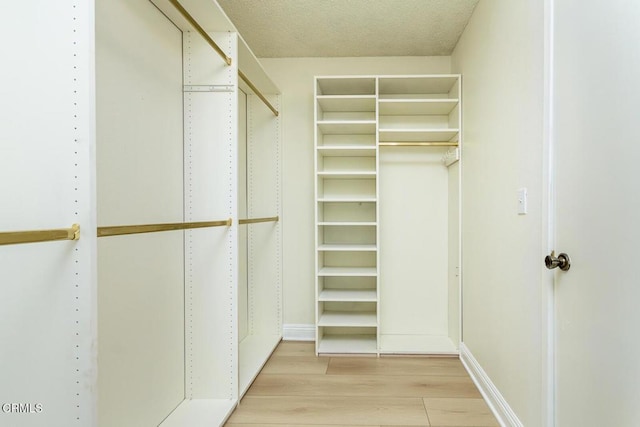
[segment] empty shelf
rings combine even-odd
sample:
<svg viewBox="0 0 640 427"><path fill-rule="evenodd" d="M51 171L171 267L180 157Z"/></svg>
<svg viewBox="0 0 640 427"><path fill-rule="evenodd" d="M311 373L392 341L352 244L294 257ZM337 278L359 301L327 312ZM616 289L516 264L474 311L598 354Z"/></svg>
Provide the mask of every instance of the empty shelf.
<svg viewBox="0 0 640 427"><path fill-rule="evenodd" d="M318 251L376 251L378 247L374 244L323 244L318 247Z"/></svg>
<svg viewBox="0 0 640 427"><path fill-rule="evenodd" d="M317 149L319 155L330 157L375 157L376 153L376 146L318 146Z"/></svg>
<svg viewBox="0 0 640 427"><path fill-rule="evenodd" d="M376 335L326 335L319 341L318 352L321 353L350 353L354 354L365 353L376 353L377 349Z"/></svg>
<svg viewBox="0 0 640 427"><path fill-rule="evenodd" d="M379 138L380 142L396 142L441 141L448 141L458 135L459 129L379 129Z"/></svg>
<svg viewBox="0 0 640 427"><path fill-rule="evenodd" d="M377 291L374 289L350 290L334 289L325 289L320 294L318 300L324 302L377 302Z"/></svg>
<svg viewBox="0 0 640 427"><path fill-rule="evenodd" d="M318 172L318 177L330 179L371 179L376 177L377 173L374 171L330 171L326 172Z"/></svg>
<svg viewBox="0 0 640 427"><path fill-rule="evenodd" d="M375 95L318 95L317 100L319 105L324 112L351 112L355 111L370 112L375 112Z"/></svg>
<svg viewBox="0 0 640 427"><path fill-rule="evenodd" d="M377 276L377 269L374 267L322 267L317 275L327 277L327 276L340 277L366 277Z"/></svg>
<svg viewBox="0 0 640 427"><path fill-rule="evenodd" d="M317 223L320 226L376 226L378 222L372 221L365 221L361 222L349 221L325 221Z"/></svg>
<svg viewBox="0 0 640 427"><path fill-rule="evenodd" d="M334 312L328 311L322 313L318 322L318 326L327 327L377 327L377 317L375 312Z"/></svg>
<svg viewBox="0 0 640 427"><path fill-rule="evenodd" d="M375 134L376 128L376 121L366 120L360 121L321 121L317 123L321 133L325 135L345 135L368 134Z"/></svg>
<svg viewBox="0 0 640 427"><path fill-rule="evenodd" d="M381 99L379 102L379 115L448 115L458 104L458 99Z"/></svg>

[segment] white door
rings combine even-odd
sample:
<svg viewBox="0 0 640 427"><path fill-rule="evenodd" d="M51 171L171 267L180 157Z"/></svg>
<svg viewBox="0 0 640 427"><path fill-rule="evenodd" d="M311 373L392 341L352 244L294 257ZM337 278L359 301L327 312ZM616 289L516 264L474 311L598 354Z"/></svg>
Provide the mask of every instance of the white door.
<svg viewBox="0 0 640 427"><path fill-rule="evenodd" d="M554 0L553 79L553 145L555 154L556 252L567 252L572 260L571 270L548 272L555 276L556 316L556 427L617 426L640 426L640 2L633 0L586 1L582 0Z"/></svg>

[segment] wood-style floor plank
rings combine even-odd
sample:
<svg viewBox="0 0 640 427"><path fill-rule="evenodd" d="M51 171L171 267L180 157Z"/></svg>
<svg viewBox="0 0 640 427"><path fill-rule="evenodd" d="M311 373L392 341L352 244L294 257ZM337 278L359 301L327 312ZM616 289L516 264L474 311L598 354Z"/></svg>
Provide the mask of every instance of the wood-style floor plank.
<svg viewBox="0 0 640 427"><path fill-rule="evenodd" d="M422 399L414 398L387 398L361 397L345 399L341 397L310 397L300 396L278 397L266 397L246 396L229 420L229 425L246 423L250 424L258 422L265 424L290 424L298 426L323 424L334 425L367 425L378 426L382 424L392 426L425 426L429 424Z"/></svg>
<svg viewBox="0 0 640 427"><path fill-rule="evenodd" d="M280 356L274 355L268 361L261 372L263 374L326 374L330 358L326 357L304 356Z"/></svg>
<svg viewBox="0 0 640 427"><path fill-rule="evenodd" d="M315 357L315 342L289 342L283 341L282 340L272 355L277 356L310 356Z"/></svg>
<svg viewBox="0 0 640 427"><path fill-rule="evenodd" d="M462 427L466 426L473 427L490 427L499 426L489 408L483 399L461 399L439 398L426 398L424 402L432 426L443 427Z"/></svg>
<svg viewBox="0 0 640 427"><path fill-rule="evenodd" d="M360 396L383 397L441 397L480 398L481 396L470 378L458 376L449 377L439 376L406 376L346 375L260 375L249 390L248 395L255 396Z"/></svg>
<svg viewBox="0 0 640 427"><path fill-rule="evenodd" d="M407 375L411 376L422 375L463 376L468 375L462 364L458 358L444 357L390 357L372 358L342 357L331 359L327 373L331 375Z"/></svg>

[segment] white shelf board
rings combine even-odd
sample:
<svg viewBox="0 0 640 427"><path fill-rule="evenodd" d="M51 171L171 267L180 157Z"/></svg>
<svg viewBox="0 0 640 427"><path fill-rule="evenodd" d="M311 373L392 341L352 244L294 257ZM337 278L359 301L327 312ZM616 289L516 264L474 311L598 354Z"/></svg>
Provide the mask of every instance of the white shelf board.
<svg viewBox="0 0 640 427"><path fill-rule="evenodd" d="M324 112L374 112L376 105L376 99L375 95L321 95L317 97L317 99L319 105Z"/></svg>
<svg viewBox="0 0 640 427"><path fill-rule="evenodd" d="M192 400L184 400L160 425L160 427L182 427L186 426L195 427L206 427L222 425L231 414L237 405L237 400L215 399L194 399Z"/></svg>
<svg viewBox="0 0 640 427"><path fill-rule="evenodd" d="M318 247L318 251L376 251L378 247L374 244L323 244Z"/></svg>
<svg viewBox="0 0 640 427"><path fill-rule="evenodd" d="M334 197L330 196L328 197L324 197L318 198L318 202L375 202L377 201L376 197L371 197L349 196L338 196Z"/></svg>
<svg viewBox="0 0 640 427"><path fill-rule="evenodd" d="M375 178L377 174L375 171L329 171L327 172L318 172L318 177L322 178L335 179L360 179Z"/></svg>
<svg viewBox="0 0 640 427"><path fill-rule="evenodd" d="M282 338L282 335L248 335L239 343L239 383L240 397L242 397L258 374Z"/></svg>
<svg viewBox="0 0 640 427"><path fill-rule="evenodd" d="M354 120L350 121L344 120L326 120L317 122L318 128L323 135L340 135L375 134L376 128L376 120Z"/></svg>
<svg viewBox="0 0 640 427"><path fill-rule="evenodd" d="M391 354L458 354L458 346L447 336L436 335L396 334L380 334L380 352Z"/></svg>
<svg viewBox="0 0 640 427"><path fill-rule="evenodd" d="M376 146L318 146L317 149L319 155L330 157L375 157L376 153Z"/></svg>
<svg viewBox="0 0 640 427"><path fill-rule="evenodd" d="M453 138L458 135L459 129L379 129L379 138L380 142L410 142L449 141Z"/></svg>
<svg viewBox="0 0 640 427"><path fill-rule="evenodd" d="M336 354L345 353L356 354L377 353L377 344L375 335L326 335L321 338L318 347L318 352Z"/></svg>
<svg viewBox="0 0 640 427"><path fill-rule="evenodd" d="M317 81L319 88L318 95L375 95L375 77L361 77L339 76L327 76L325 77L317 77Z"/></svg>
<svg viewBox="0 0 640 427"><path fill-rule="evenodd" d="M321 291L318 300L322 302L377 302L377 291L374 289L363 289L359 290L353 289L326 289Z"/></svg>
<svg viewBox="0 0 640 427"><path fill-rule="evenodd" d="M459 76L455 75L432 75L430 76L396 76L380 77L379 82L379 91L380 95L404 94L447 94L457 83Z"/></svg>
<svg viewBox="0 0 640 427"><path fill-rule="evenodd" d="M348 227L355 226L377 226L377 222L373 221L365 222L343 221L325 221L317 223L320 226L344 226Z"/></svg>
<svg viewBox="0 0 640 427"><path fill-rule="evenodd" d="M381 99L379 102L379 115L448 115L458 104L458 99Z"/></svg>
<svg viewBox="0 0 640 427"><path fill-rule="evenodd" d="M377 327L377 316L375 312L332 312L328 311L321 314L318 322L318 326L323 327Z"/></svg>
<svg viewBox="0 0 640 427"><path fill-rule="evenodd" d="M373 277L377 276L377 269L374 267L321 267L318 273L318 276L327 277Z"/></svg>

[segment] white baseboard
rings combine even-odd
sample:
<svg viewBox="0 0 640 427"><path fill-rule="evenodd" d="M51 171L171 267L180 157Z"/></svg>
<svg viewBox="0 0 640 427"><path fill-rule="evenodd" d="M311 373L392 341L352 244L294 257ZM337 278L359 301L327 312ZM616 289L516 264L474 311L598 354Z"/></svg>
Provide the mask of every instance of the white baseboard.
<svg viewBox="0 0 640 427"><path fill-rule="evenodd" d="M464 343L460 343L460 359L490 408L499 422L504 427L523 427L523 425L509 405L478 362Z"/></svg>
<svg viewBox="0 0 640 427"><path fill-rule="evenodd" d="M315 341L315 326L312 324L283 324L283 341Z"/></svg>

